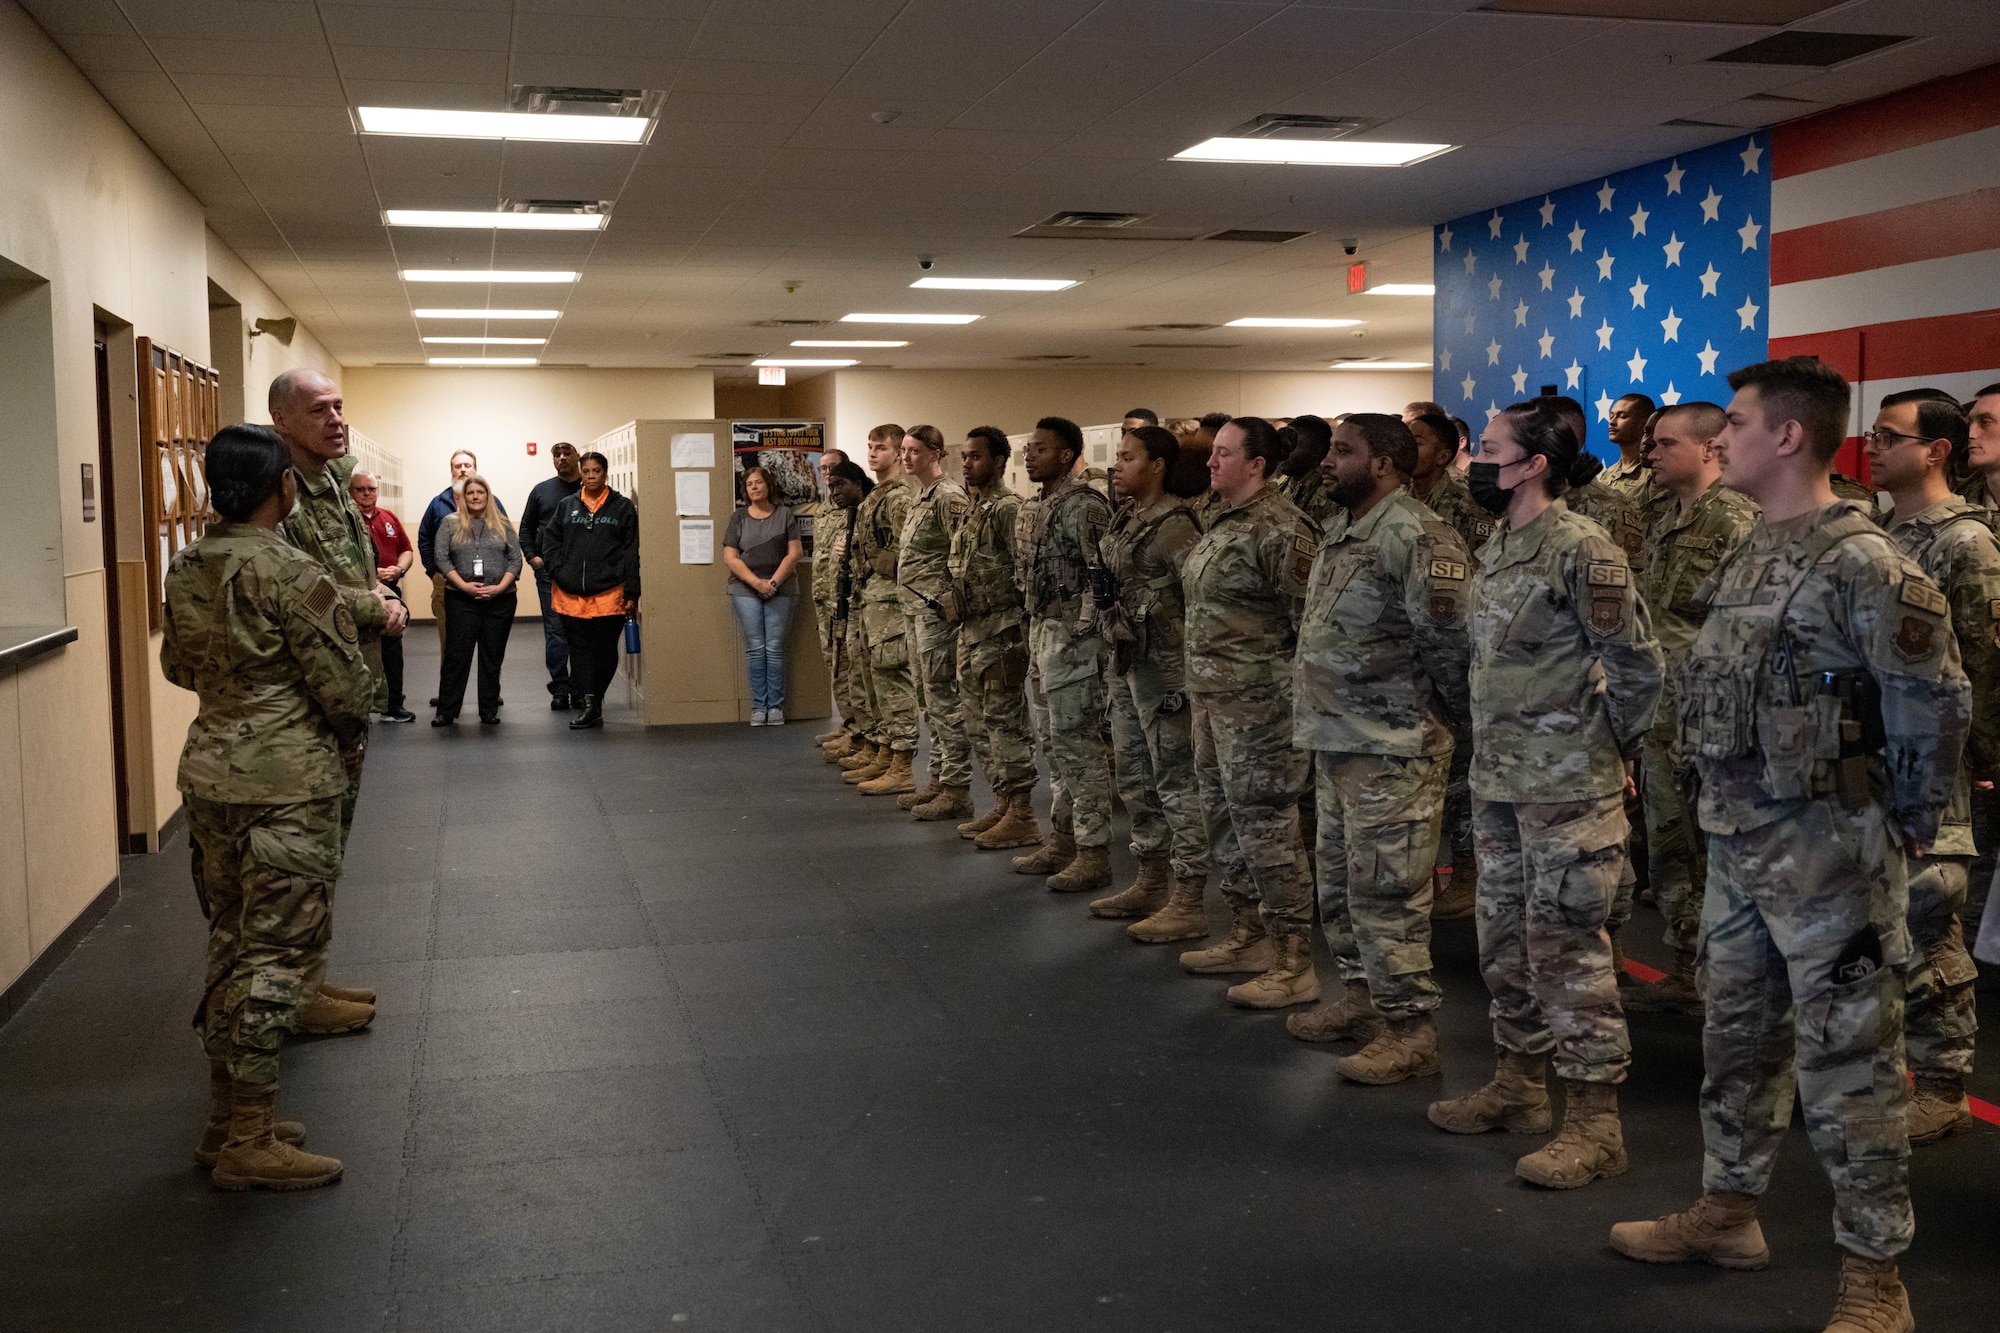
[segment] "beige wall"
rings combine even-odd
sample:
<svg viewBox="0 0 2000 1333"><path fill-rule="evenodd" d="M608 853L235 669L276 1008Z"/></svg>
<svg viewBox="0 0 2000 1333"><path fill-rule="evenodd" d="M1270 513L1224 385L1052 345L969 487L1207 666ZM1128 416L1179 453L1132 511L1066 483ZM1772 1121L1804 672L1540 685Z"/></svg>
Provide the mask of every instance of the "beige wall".
<svg viewBox="0 0 2000 1333"><path fill-rule="evenodd" d="M304 366L322 372L339 384L343 379L342 367L302 323L287 346L268 333L251 339L249 332L258 318L283 319L292 312L219 238L204 230L208 283L235 302L241 310L216 312L233 324L234 347L211 343L208 363L224 370L226 382L232 369L240 369L240 400L233 395L225 381L223 424L243 421L269 424L267 401L269 384L279 373ZM240 402L240 415L229 410ZM221 320L211 322L212 335Z"/></svg>

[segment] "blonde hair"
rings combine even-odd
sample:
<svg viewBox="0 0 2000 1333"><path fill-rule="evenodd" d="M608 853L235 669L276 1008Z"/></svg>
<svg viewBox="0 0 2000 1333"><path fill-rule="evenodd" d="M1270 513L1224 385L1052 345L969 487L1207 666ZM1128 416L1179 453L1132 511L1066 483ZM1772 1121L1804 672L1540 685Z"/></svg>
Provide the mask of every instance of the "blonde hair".
<svg viewBox="0 0 2000 1333"><path fill-rule="evenodd" d="M492 486L481 474L475 473L464 479L460 491L459 506L452 518L452 540L459 541L470 539L474 522L480 522L486 532L510 539L514 534L514 527L495 501ZM464 504L464 489L475 484L480 485L487 495L486 518L476 521Z"/></svg>

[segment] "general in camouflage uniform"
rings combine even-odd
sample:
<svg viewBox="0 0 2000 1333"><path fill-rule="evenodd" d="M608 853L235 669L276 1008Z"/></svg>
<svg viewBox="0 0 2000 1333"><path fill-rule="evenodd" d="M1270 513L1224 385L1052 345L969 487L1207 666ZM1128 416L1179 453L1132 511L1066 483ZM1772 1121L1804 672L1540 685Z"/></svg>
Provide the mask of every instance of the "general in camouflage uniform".
<svg viewBox="0 0 2000 1333"><path fill-rule="evenodd" d="M958 609L948 566L953 536L972 508L963 486L941 475L927 485L912 479L915 492L902 528L896 582L912 650L911 658L924 716L931 738L929 784L899 799L922 820L970 817L971 754L962 717L958 678Z"/></svg>
<svg viewBox="0 0 2000 1333"><path fill-rule="evenodd" d="M871 794L900 793L914 785L909 772L918 738L918 701L911 661L907 624L895 578L902 526L914 497L914 486L899 472L880 481L857 510L852 558L858 586L858 613L851 622L858 628L858 686L866 691L871 729L868 737L875 749L874 761L847 774Z"/></svg>

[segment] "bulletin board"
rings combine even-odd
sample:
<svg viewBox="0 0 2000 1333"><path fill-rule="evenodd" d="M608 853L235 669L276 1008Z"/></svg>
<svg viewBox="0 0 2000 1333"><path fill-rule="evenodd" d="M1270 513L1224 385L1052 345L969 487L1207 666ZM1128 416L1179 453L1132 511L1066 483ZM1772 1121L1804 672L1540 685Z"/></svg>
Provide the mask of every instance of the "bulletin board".
<svg viewBox="0 0 2000 1333"><path fill-rule="evenodd" d="M140 431L143 463L143 495L147 526L148 626L156 631L162 624L164 601L164 575L174 554L200 536L210 513L202 458L206 443L219 428L219 372L142 336L136 340Z"/></svg>

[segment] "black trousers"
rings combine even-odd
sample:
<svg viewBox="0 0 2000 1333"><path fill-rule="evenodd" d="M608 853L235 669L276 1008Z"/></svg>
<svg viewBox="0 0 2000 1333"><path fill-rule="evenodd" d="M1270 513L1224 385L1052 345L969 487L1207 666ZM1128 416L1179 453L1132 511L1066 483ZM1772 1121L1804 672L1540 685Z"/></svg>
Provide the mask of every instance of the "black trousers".
<svg viewBox="0 0 2000 1333"><path fill-rule="evenodd" d="M404 664L402 635L382 637L380 644L388 695L386 711L392 713L402 711L404 702Z"/></svg>
<svg viewBox="0 0 2000 1333"><path fill-rule="evenodd" d="M513 591L487 599L478 599L449 587L445 595L445 647L438 694L438 716L455 720L461 708L475 652L479 660L478 703L482 718L497 713L501 696L501 668L517 605L517 594Z"/></svg>
<svg viewBox="0 0 2000 1333"><path fill-rule="evenodd" d="M595 695L601 700L616 676L619 663L620 642L625 621L622 615L581 618L564 615L562 619L564 632L569 648L572 689L579 695Z"/></svg>

